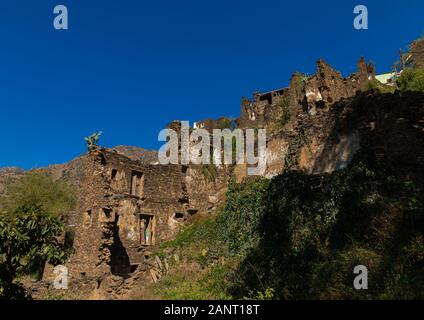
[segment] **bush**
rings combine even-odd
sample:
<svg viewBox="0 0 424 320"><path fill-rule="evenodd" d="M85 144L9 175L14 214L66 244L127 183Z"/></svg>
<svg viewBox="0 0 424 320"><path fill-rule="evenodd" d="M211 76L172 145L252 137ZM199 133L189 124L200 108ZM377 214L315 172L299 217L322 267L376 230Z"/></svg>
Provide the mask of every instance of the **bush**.
<svg viewBox="0 0 424 320"><path fill-rule="evenodd" d="M400 90L405 91L413 91L424 92L424 69L408 69L403 72L397 81L398 86Z"/></svg>
<svg viewBox="0 0 424 320"><path fill-rule="evenodd" d="M242 257L246 256L249 252L259 244L260 237L259 224L265 211L266 205L266 192L268 188L269 181L266 179L259 179L257 180L249 180L241 184L237 184L232 180L227 193L227 201L224 210L219 216L217 221L218 225L218 231L222 239L228 246L231 253Z"/></svg>
<svg viewBox="0 0 424 320"><path fill-rule="evenodd" d="M395 91L395 87L389 86L381 83L377 80L372 80L367 83L366 88L367 90L371 90L380 93L394 93Z"/></svg>
<svg viewBox="0 0 424 320"><path fill-rule="evenodd" d="M0 298L5 299L21 299L26 297L22 285L16 282L16 278L25 273L34 261L44 261L56 265L63 263L72 254L72 249L66 249L63 245L59 243L57 237L63 233L63 227L57 218L51 216L39 206L18 208L13 215L4 216L0 216Z"/></svg>
<svg viewBox="0 0 424 320"><path fill-rule="evenodd" d="M309 76L298 71L294 73L292 78L294 79L295 87L298 91L302 91L303 90L305 86L305 82L309 79Z"/></svg>

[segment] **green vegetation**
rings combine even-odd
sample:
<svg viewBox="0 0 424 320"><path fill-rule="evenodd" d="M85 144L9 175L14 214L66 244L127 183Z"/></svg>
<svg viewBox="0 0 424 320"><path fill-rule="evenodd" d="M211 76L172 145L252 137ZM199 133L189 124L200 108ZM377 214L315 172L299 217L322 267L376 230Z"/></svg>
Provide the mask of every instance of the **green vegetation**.
<svg viewBox="0 0 424 320"><path fill-rule="evenodd" d="M267 288L266 290L262 292L263 291L258 291L255 297L253 298L256 300L273 300L275 296L275 290L271 288Z"/></svg>
<svg viewBox="0 0 424 320"><path fill-rule="evenodd" d="M309 78L307 75L300 72L295 72L293 76L295 85L297 90L300 91L301 91L304 89L305 83Z"/></svg>
<svg viewBox="0 0 424 320"><path fill-rule="evenodd" d="M98 132L93 134L89 136L84 138L87 144L87 146L89 149L93 147L97 146L99 140L101 135L102 135L102 131L100 131Z"/></svg>
<svg viewBox="0 0 424 320"><path fill-rule="evenodd" d="M372 80L368 82L366 86L366 90L371 90L380 93L394 93L396 89L395 87L386 85L377 80Z"/></svg>
<svg viewBox="0 0 424 320"><path fill-rule="evenodd" d="M216 236L218 225L216 219L211 217L212 218L204 219L192 225L188 226L181 232L177 235L175 239L162 244L158 256L165 257L167 252L174 250L178 250L180 254L182 254L188 262L197 262L201 265L205 266L209 263L218 261L221 256L227 256L226 247L222 247L224 243L223 240Z"/></svg>
<svg viewBox="0 0 424 320"><path fill-rule="evenodd" d="M310 139L306 131L303 126L301 126L295 137L289 141L289 145L284 160L284 170L289 170L291 169L298 164L298 154L301 148L306 145L309 145L310 141Z"/></svg>
<svg viewBox="0 0 424 320"><path fill-rule="evenodd" d="M424 208L422 193L412 182L400 180L396 175L396 168L391 168L364 154L359 154L348 168L331 174L309 175L294 171L288 171L270 180L264 179L248 180L241 184L232 183L228 190L226 207L213 218L198 223L186 229L173 241L162 247L163 253L178 252L185 262L164 278L155 287L155 291L160 297L173 298L218 299L226 298L269 299L414 299L423 298L424 276L422 269L424 261ZM353 287L353 268L358 265L366 265L369 271L369 291L356 291ZM191 270L188 275L184 270Z"/></svg>
<svg viewBox="0 0 424 320"><path fill-rule="evenodd" d="M265 288L273 288L276 299L359 299L372 298L376 299L399 298L423 298L424 277L421 273L424 253L422 226L424 218L424 207L420 191L415 188L411 182L400 182L388 168L377 166L370 167L358 159L350 168L332 174L312 176L293 171L284 173L269 182L263 181L262 196L257 207L264 208L263 212L254 214L260 217L251 227L250 240L258 245L251 248L249 254L240 263L237 273L241 278L228 289L232 296L243 297ZM353 290L353 267L360 264L367 265L370 273L370 289L366 292ZM252 204L240 202L236 211L227 206L224 215L236 216L245 209L249 209ZM225 237L230 239L229 244L238 239L238 234L230 231ZM226 225L226 230L232 230ZM246 185L242 189L250 187Z"/></svg>
<svg viewBox="0 0 424 320"><path fill-rule="evenodd" d="M228 260L229 254L223 241L217 232L218 224L215 218L210 218L201 220L194 224L185 228L175 239L161 245L158 254L163 260L166 256L171 267L172 271L152 288L155 295L163 299L231 299L232 297L228 294L226 289L229 285L229 281L226 277L234 265L234 261ZM172 257L176 253L181 259L179 266Z"/></svg>
<svg viewBox="0 0 424 320"><path fill-rule="evenodd" d="M54 290L52 291L47 291L46 293L40 300L54 301L59 300L64 301L62 300L68 301L85 300L89 299L88 298L70 290Z"/></svg>
<svg viewBox="0 0 424 320"><path fill-rule="evenodd" d="M214 182L216 179L218 172L216 167L215 164L211 163L212 164L208 164L202 165L202 172L206 180L210 182Z"/></svg>
<svg viewBox="0 0 424 320"><path fill-rule="evenodd" d="M405 91L413 91L424 92L424 69L406 69L401 75L398 79L397 84L400 90Z"/></svg>
<svg viewBox="0 0 424 320"><path fill-rule="evenodd" d="M23 177L8 181L6 185L6 193L0 199L0 206L2 214L0 216L0 297L6 299L19 299L26 298L24 289L17 279L28 274L38 275L42 273L44 264L48 262L55 265L62 263L69 257L73 250L69 243L60 244L57 237L64 234L64 227L60 221L75 206L75 190L63 182L55 181L48 175L36 172L32 172L24 175Z"/></svg>
<svg viewBox="0 0 424 320"><path fill-rule="evenodd" d="M154 289L154 293L163 299L178 300L227 300L232 298L224 293L227 285L225 277L228 271L225 267L216 266L211 268L206 272L200 272L197 270L188 270L191 272L185 272L181 269L161 280Z"/></svg>
<svg viewBox="0 0 424 320"><path fill-rule="evenodd" d="M233 181L229 186L229 190L227 194L227 201L223 213L218 216L217 223L217 230L220 230L220 238L227 244L229 252L233 255L244 257L254 248L259 244L260 236L257 228L266 207L265 198L265 193L269 185L269 180L265 179L258 179L256 180L249 180L242 184L237 184Z"/></svg>
<svg viewBox="0 0 424 320"><path fill-rule="evenodd" d="M279 104L279 106L282 112L282 114L279 120L279 122L281 126L285 126L289 121L291 116L290 114L289 105L289 101L288 97L284 97L282 101Z"/></svg>
<svg viewBox="0 0 424 320"><path fill-rule="evenodd" d="M0 198L0 208L2 212L7 212L11 213L16 211L19 207L30 207L36 205L42 205L44 210L48 213L55 216L64 216L75 206L75 192L72 187L65 183L60 181L54 181L50 175L34 172L26 173L23 177L8 182L6 186L6 194Z"/></svg>
<svg viewBox="0 0 424 320"><path fill-rule="evenodd" d="M283 129L286 124L288 124L291 118L290 107L289 109L290 104L289 97L285 96L284 96L280 102L277 105L280 116L276 119L276 121L271 122L271 123L268 129L268 133L272 135L279 132Z"/></svg>
<svg viewBox="0 0 424 320"><path fill-rule="evenodd" d="M52 216L38 206L18 208L12 215L6 215L0 216L0 299L21 299L26 298L25 291L20 283L16 281L17 277L27 273L34 262L42 261L51 263L55 265L62 263L68 258L73 249L66 249L63 245L58 242L57 237L63 233L63 227L57 218Z"/></svg>

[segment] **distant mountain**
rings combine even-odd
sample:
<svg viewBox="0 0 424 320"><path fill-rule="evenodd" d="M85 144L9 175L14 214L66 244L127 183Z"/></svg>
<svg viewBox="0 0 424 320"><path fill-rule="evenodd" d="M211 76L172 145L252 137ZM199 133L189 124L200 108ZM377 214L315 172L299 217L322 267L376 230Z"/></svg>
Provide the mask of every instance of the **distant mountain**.
<svg viewBox="0 0 424 320"><path fill-rule="evenodd" d="M53 179L57 180L61 179L73 185L77 186L81 183L84 176L84 171L85 155L81 155L66 163L51 165L47 167L29 170L33 172L44 172L52 175ZM149 164L157 162L157 151L151 150L147 150L143 148L131 146L126 146L121 145L111 149L131 159L140 161L144 164ZM0 194L4 193L6 184L8 180L18 178L23 175L26 171L18 167L5 167L0 169Z"/></svg>
<svg viewBox="0 0 424 320"><path fill-rule="evenodd" d="M143 148L131 146L126 146L120 145L122 146L117 146L111 149L116 151L119 153L124 155L133 160L137 160L142 162L144 164L149 164L154 163L158 161L158 152L154 150L147 150Z"/></svg>

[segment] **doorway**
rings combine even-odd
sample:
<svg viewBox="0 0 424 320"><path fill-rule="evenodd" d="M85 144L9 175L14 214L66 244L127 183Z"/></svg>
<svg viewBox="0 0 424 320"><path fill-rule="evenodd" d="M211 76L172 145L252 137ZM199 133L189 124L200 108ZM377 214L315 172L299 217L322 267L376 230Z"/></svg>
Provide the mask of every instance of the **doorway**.
<svg viewBox="0 0 424 320"><path fill-rule="evenodd" d="M155 225L155 218L153 215L145 214L140 214L140 244L149 246L154 245L154 241L155 241L154 237Z"/></svg>

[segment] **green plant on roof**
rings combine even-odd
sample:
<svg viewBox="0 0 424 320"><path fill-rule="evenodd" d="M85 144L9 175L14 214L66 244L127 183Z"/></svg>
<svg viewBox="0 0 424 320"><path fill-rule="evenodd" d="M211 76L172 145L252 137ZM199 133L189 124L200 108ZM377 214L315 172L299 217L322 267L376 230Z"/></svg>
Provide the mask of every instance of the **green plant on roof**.
<svg viewBox="0 0 424 320"><path fill-rule="evenodd" d="M84 138L86 142L89 149L95 146L97 146L99 140L101 135L102 135L102 131L98 131L100 132L94 133L89 136Z"/></svg>

